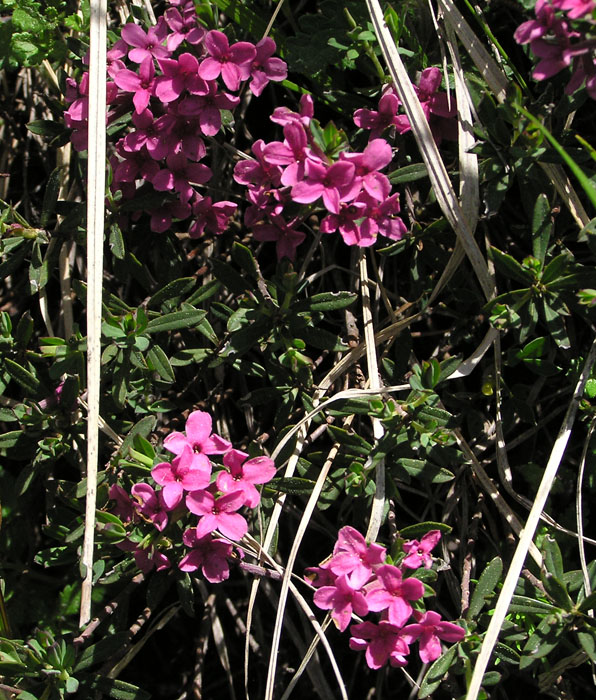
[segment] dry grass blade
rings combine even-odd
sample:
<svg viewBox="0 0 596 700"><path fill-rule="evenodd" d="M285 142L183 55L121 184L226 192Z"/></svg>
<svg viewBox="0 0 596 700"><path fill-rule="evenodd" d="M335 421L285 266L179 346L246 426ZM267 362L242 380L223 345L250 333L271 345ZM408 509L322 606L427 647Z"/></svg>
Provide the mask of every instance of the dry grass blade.
<svg viewBox="0 0 596 700"><path fill-rule="evenodd" d="M87 297L87 366L88 388L87 443L87 484L84 539L81 564L84 572L80 611L80 625L86 624L91 616L91 596L93 573L93 559L98 453L101 336L104 211L106 144L106 64L107 0L90 0L91 18L89 62L89 92L87 241L88 292Z"/></svg>
<svg viewBox="0 0 596 700"><path fill-rule="evenodd" d="M299 548L324 485L328 474L339 450L339 444L335 443L329 453L307 502L296 533L283 575L272 641L265 694L265 700L272 700L274 688L278 653L285 610L292 572Z"/></svg>
<svg viewBox="0 0 596 700"><path fill-rule="evenodd" d="M460 205L432 135L427 121L391 34L385 23L382 11L378 0L366 0L372 22L390 73L395 84L395 88L407 114L422 157L430 177L432 186L442 211L461 241L486 298L491 299L495 295L494 284L489 275L486 263L471 230L465 214Z"/></svg>
<svg viewBox="0 0 596 700"><path fill-rule="evenodd" d="M369 376L368 383L370 390L377 391L381 387L378 367L374 328L371 305L369 283L365 250L361 248L359 260L360 281L362 302L362 313L368 372ZM375 491L366 538L368 542L376 541L382 522L385 499L385 459L380 459L375 468ZM373 416L372 420L373 434L376 441L380 440L384 434L384 429L379 419Z"/></svg>
<svg viewBox="0 0 596 700"><path fill-rule="evenodd" d="M467 695L467 700L476 700L481 686L482 680L503 623L529 548L532 543L535 531L571 434L572 426L588 379L596 358L596 340L595 340L586 359L584 366L546 466L532 509L529 514L512 560L476 662Z"/></svg>

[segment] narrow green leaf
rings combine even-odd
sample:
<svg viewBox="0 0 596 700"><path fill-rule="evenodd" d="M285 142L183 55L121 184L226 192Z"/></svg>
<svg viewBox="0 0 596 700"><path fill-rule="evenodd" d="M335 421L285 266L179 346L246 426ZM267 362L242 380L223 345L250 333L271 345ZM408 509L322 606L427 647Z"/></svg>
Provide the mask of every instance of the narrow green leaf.
<svg viewBox="0 0 596 700"><path fill-rule="evenodd" d="M548 613L555 613L560 609L548 602L520 595L513 595L511 603L509 607L509 612L517 612L544 615Z"/></svg>
<svg viewBox="0 0 596 700"><path fill-rule="evenodd" d="M512 256L501 251L491 246L489 249L490 256L494 262L498 272L526 286L532 285L533 278L530 272L522 267L520 263L515 260Z"/></svg>
<svg viewBox="0 0 596 700"><path fill-rule="evenodd" d="M421 700L430 696L439 686L443 678L455 661L458 646L456 645L449 648L447 652L434 661L427 671L419 689L418 696Z"/></svg>
<svg viewBox="0 0 596 700"><path fill-rule="evenodd" d="M61 174L64 166L61 166L54 169L50 174L48 178L44 195L42 206L42 211L40 219L40 225L42 228L46 228L55 209L59 194Z"/></svg>
<svg viewBox="0 0 596 700"><path fill-rule="evenodd" d="M109 244L111 252L117 259L122 260L125 258L126 253L123 235L118 223L113 222L110 226L109 231Z"/></svg>
<svg viewBox="0 0 596 700"><path fill-rule="evenodd" d="M596 663L596 644L594 635L596 631L591 630L589 631L578 631L577 633L578 639L582 648L586 653L592 662L592 663Z"/></svg>
<svg viewBox="0 0 596 700"><path fill-rule="evenodd" d="M532 225L532 248L534 257L538 259L543 267L552 229L551 210L548 197L542 193L537 197L533 212Z"/></svg>
<svg viewBox="0 0 596 700"><path fill-rule="evenodd" d="M196 280L192 277L185 277L171 281L163 287L150 298L147 304L148 308L158 308L167 302L175 302L179 300L181 296L189 292L196 285ZM195 302L188 300L194 306Z"/></svg>
<svg viewBox="0 0 596 700"><path fill-rule="evenodd" d="M265 489L271 491L285 493L293 495L302 495L311 493L316 482L308 479L297 477L279 477L271 480L265 485Z"/></svg>
<svg viewBox="0 0 596 700"><path fill-rule="evenodd" d="M31 395L35 395L41 390L41 383L33 373L26 369L16 362L7 357L4 361L5 368L12 378L18 383Z"/></svg>
<svg viewBox="0 0 596 700"><path fill-rule="evenodd" d="M121 649L125 644L128 636L126 632L118 632L110 635L85 649L81 655L73 671L77 673L103 661L109 658Z"/></svg>
<svg viewBox="0 0 596 700"><path fill-rule="evenodd" d="M550 261L546 267L541 277L541 282L546 285L551 283L563 275L569 263L569 255L564 253L557 256Z"/></svg>
<svg viewBox="0 0 596 700"><path fill-rule="evenodd" d="M427 521L419 523L400 529L399 534L400 538L405 539L419 539L432 530L438 530L442 533L448 534L452 531L451 527L445 523L441 523L432 521Z"/></svg>
<svg viewBox="0 0 596 700"><path fill-rule="evenodd" d="M495 557L486 567L482 573L474 590L466 616L466 620L472 620L476 618L494 591L501 578L503 570L503 565L502 561L499 557Z"/></svg>
<svg viewBox="0 0 596 700"><path fill-rule="evenodd" d="M304 302L300 302L297 306L306 305L311 311L324 311L342 309L346 308L355 302L358 296L353 293L345 291L339 292L325 292L314 295Z"/></svg>
<svg viewBox="0 0 596 700"><path fill-rule="evenodd" d="M149 321L146 330L147 333L154 333L163 332L188 328L198 325L206 315L206 310L190 310L178 311L162 315Z"/></svg>
<svg viewBox="0 0 596 700"><path fill-rule="evenodd" d="M158 373L161 378L168 382L175 382L175 376L171 365L167 356L161 347L155 344L147 353L146 358L150 368Z"/></svg>
<svg viewBox="0 0 596 700"><path fill-rule="evenodd" d="M260 276L257 262L253 254L249 248L237 242L234 242L231 252L232 259L245 273L251 276L254 280L258 280Z"/></svg>

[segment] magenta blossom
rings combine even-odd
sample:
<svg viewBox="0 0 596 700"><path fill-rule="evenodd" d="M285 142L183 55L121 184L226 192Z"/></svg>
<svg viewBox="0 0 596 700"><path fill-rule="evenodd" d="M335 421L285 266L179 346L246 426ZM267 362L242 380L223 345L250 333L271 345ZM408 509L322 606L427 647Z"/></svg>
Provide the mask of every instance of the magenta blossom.
<svg viewBox="0 0 596 700"><path fill-rule="evenodd" d="M134 509L134 503L126 491L119 484L111 484L108 494L110 500L116 501L116 505L110 509L114 514L120 518L123 523L127 523L132 520L135 512Z"/></svg>
<svg viewBox="0 0 596 700"><path fill-rule="evenodd" d="M324 205L328 211L335 214L339 214L339 207L341 199L346 199L351 190L355 174L355 165L344 160L335 163L329 166L308 159L306 166L306 179L292 186L291 195L293 200L299 203L311 203L322 197Z"/></svg>
<svg viewBox="0 0 596 700"><path fill-rule="evenodd" d="M401 667L407 664L406 656L409 652L408 644L398 627L386 621L381 621L378 625L367 621L359 624L352 625L350 629L351 637L349 643L350 648L354 650L365 650L365 656L367 664L371 669L380 669L388 660L392 666Z"/></svg>
<svg viewBox="0 0 596 700"><path fill-rule="evenodd" d="M256 44L256 55L250 67L250 72L252 79L250 83L250 90L256 96L260 96L269 81L283 81L287 76L287 67L284 61L278 58L273 57L276 47L274 40L269 37L265 37Z"/></svg>
<svg viewBox="0 0 596 700"><path fill-rule="evenodd" d="M163 74L155 80L155 93L162 103L168 103L177 99L186 90L192 93L196 92L203 93L207 88L207 84L198 74L199 63L195 56L189 53L183 53L176 59L165 58L158 61L159 66Z"/></svg>
<svg viewBox="0 0 596 700"><path fill-rule="evenodd" d="M153 177L151 181L155 189L159 191L169 191L174 190L179 193L180 199L183 203L189 201L194 193L193 184L202 184L208 181L211 177L212 173L209 167L199 163L192 163L181 153L167 155L166 162L167 167L162 169Z"/></svg>
<svg viewBox="0 0 596 700"><path fill-rule="evenodd" d="M380 136L384 130L391 126L395 126L399 123L396 121L400 100L390 87L384 93L381 97L378 104L378 111L370 110L365 108L357 109L354 113L354 121L357 126L364 129L371 130L370 138L374 139Z"/></svg>
<svg viewBox="0 0 596 700"><path fill-rule="evenodd" d="M413 612L409 601L421 599L425 590L422 582L414 578L403 579L401 571L397 567L390 565L382 565L375 570L376 580L369 585L366 597L370 611L377 611L387 610L389 622L399 627L403 626Z"/></svg>
<svg viewBox="0 0 596 700"><path fill-rule="evenodd" d="M425 663L430 663L438 658L442 653L440 640L451 642L461 641L465 636L465 630L453 623L441 621L441 615L433 611L429 611L425 613L414 613L417 622L403 627L402 631L403 637L409 644L419 638L419 653L421 660Z"/></svg>
<svg viewBox="0 0 596 700"><path fill-rule="evenodd" d="M275 476L276 470L273 460L265 456L261 456L249 459L247 453L236 449L231 449L223 456L223 462L229 471L220 471L216 480L217 488L224 493L230 493L236 491L242 492L244 499L244 505L254 509L260 502L260 493L253 485L267 483Z"/></svg>
<svg viewBox="0 0 596 700"><path fill-rule="evenodd" d="M128 45L134 47L129 52L129 56L130 60L136 63L142 63L146 60L155 58L157 59L164 58L170 55L170 51L162 45L167 33L167 27L163 18L160 18L156 25L151 27L145 32L140 26L133 23L128 23L122 28L121 35Z"/></svg>
<svg viewBox="0 0 596 700"><path fill-rule="evenodd" d="M141 547L136 543L128 540L115 544L118 548L124 551L133 552L136 564L141 571L146 574L154 568L158 571L170 568L171 563L166 555L153 546Z"/></svg>
<svg viewBox="0 0 596 700"><path fill-rule="evenodd" d="M153 523L160 532L164 530L168 523L167 508L161 491L157 492L148 484L144 483L138 483L132 486L131 492L132 496L136 498L138 505L135 505L137 512L146 520Z"/></svg>
<svg viewBox="0 0 596 700"><path fill-rule="evenodd" d="M152 58L149 56L140 63L138 74L128 69L123 69L117 72L114 76L114 82L122 91L134 93L133 102L137 113L143 112L148 106L150 99L154 92L155 67ZM137 26L135 25L126 25L129 26Z"/></svg>
<svg viewBox="0 0 596 700"><path fill-rule="evenodd" d="M404 567L416 569L423 565L427 569L431 567L432 563L432 556L429 554L438 543L441 537L441 532L438 530L433 530L426 533L420 541L416 540L411 540L404 542L402 549L407 555L401 563Z"/></svg>
<svg viewBox="0 0 596 700"><path fill-rule="evenodd" d="M217 435L212 433L212 419L209 413L201 411L193 411L187 419L185 427L185 434L175 431L169 434L164 441L164 447L171 452L178 455L182 453L186 446L190 447L194 454L194 466L202 465L204 469L211 469L211 464L207 455L222 454L231 448L231 443Z"/></svg>
<svg viewBox="0 0 596 700"><path fill-rule="evenodd" d="M292 227L297 224L295 220L288 223L279 216L271 216L272 223L266 223L256 224L253 228L253 234L256 240L261 241L276 241L276 247L277 257L279 261L284 257L294 261L296 249L306 237L304 233Z"/></svg>
<svg viewBox="0 0 596 700"><path fill-rule="evenodd" d="M218 132L221 127L221 110L233 110L239 102L239 98L228 93L224 92L219 92L216 82L209 82L206 87L205 91L199 94L190 96L183 100L179 106L179 112L181 115L190 116L198 118L199 127L202 133L208 136L213 136Z"/></svg>
<svg viewBox="0 0 596 700"><path fill-rule="evenodd" d="M209 31L204 40L204 45L210 56L203 60L199 68L199 75L205 80L215 80L220 74L226 87L231 90L238 90L241 81L249 78L251 62L256 58L256 50L254 45L248 42L237 42L230 47L228 39L225 34L216 30Z"/></svg>
<svg viewBox="0 0 596 700"><path fill-rule="evenodd" d="M197 238L201 236L205 230L213 234L219 235L226 229L229 219L234 213L237 207L235 203L225 200L213 203L210 197L201 197L197 195L192 204L192 213L194 220L190 227L188 232L191 238Z"/></svg>
<svg viewBox="0 0 596 700"><path fill-rule="evenodd" d="M169 510L176 508L182 500L184 491L190 492L206 488L210 484L211 472L211 465L208 460L208 467L203 463L197 463L194 459L194 453L189 446L185 445L183 451L169 463L163 462L156 465L151 472L153 478L162 488L163 500Z"/></svg>
<svg viewBox="0 0 596 700"><path fill-rule="evenodd" d="M197 24L194 4L187 9L181 12L177 9L173 7L168 8L163 15L171 31L167 37L166 44L169 51L175 51L183 41L195 45L201 42L206 33L204 29Z"/></svg>
<svg viewBox="0 0 596 700"><path fill-rule="evenodd" d="M314 567L309 567L305 569L304 579L316 588L320 588L324 586L333 586L338 577L338 576L331 571L328 567L328 561L320 566Z"/></svg>
<svg viewBox="0 0 596 700"><path fill-rule="evenodd" d="M340 631L345 631L352 617L352 612L360 616L367 615L369 608L366 599L362 592L351 587L346 576L342 575L336 579L332 585L320 587L314 594L314 603L321 609L331 610L331 616Z"/></svg>
<svg viewBox="0 0 596 700"><path fill-rule="evenodd" d="M221 539L213 539L210 534L198 539L195 527L185 531L182 536L183 543L192 550L180 560L179 567L181 571L191 572L201 568L203 574L210 583L220 583L229 578L229 566L228 559L232 556L233 545Z"/></svg>
<svg viewBox="0 0 596 700"><path fill-rule="evenodd" d="M345 526L338 532L338 540L334 548L333 555L328 565L330 570L337 575L347 574L351 585L358 590L370 579L374 568L382 564L385 559L386 551L385 547L372 543L368 546L362 534L350 526Z"/></svg>
<svg viewBox="0 0 596 700"><path fill-rule="evenodd" d="M197 538L201 538L217 529L225 536L233 540L240 540L248 530L248 525L244 517L236 512L243 504L244 496L242 492L238 491L226 494L216 499L209 491L197 491L189 494L186 498L186 507L193 513L201 516L196 530Z"/></svg>

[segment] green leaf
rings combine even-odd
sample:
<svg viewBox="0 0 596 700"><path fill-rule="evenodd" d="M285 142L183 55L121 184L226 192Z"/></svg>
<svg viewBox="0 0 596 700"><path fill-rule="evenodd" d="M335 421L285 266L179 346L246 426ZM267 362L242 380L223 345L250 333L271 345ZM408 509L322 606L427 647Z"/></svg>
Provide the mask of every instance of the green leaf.
<svg viewBox="0 0 596 700"><path fill-rule="evenodd" d="M400 529L399 534L400 538L405 539L418 539L433 530L438 530L442 533L448 534L452 531L451 527L445 523L442 523L430 521L427 521L419 523Z"/></svg>
<svg viewBox="0 0 596 700"><path fill-rule="evenodd" d="M300 302L295 306L300 307L304 305L312 311L324 311L342 309L346 308L352 304L357 298L357 294L345 291L339 292L325 292L313 295L310 299Z"/></svg>
<svg viewBox="0 0 596 700"><path fill-rule="evenodd" d="M302 495L311 493L314 487L315 482L311 480L299 477L279 477L271 480L265 485L265 489L271 491L285 493L293 495Z"/></svg>
<svg viewBox="0 0 596 700"><path fill-rule="evenodd" d="M55 209L58 197L60 186L61 176L64 166L61 166L54 169L50 174L48 178L44 195L42 206L42 211L40 219L40 227L46 228Z"/></svg>
<svg viewBox="0 0 596 700"><path fill-rule="evenodd" d="M596 609L596 591L585 598L578 607L579 612L587 612L592 609ZM583 576L582 578L582 584L583 582Z"/></svg>
<svg viewBox="0 0 596 700"><path fill-rule="evenodd" d="M455 661L458 645L449 648L447 652L434 661L428 669L420 686L418 696L421 700L430 696L439 686L443 678Z"/></svg>
<svg viewBox="0 0 596 700"><path fill-rule="evenodd" d="M145 416L134 425L126 436L119 450L119 454L124 457L128 456L130 447L132 447L135 436L140 435L146 438L154 428L157 420L154 416Z"/></svg>
<svg viewBox="0 0 596 700"><path fill-rule="evenodd" d="M508 663L511 663L516 665L519 663L520 657L519 653L512 648L507 645L503 644L502 642L498 642L495 646L495 655L500 659Z"/></svg>
<svg viewBox="0 0 596 700"><path fill-rule="evenodd" d="M122 260L125 258L126 253L123 235L121 230L117 223L113 222L110 226L109 231L109 244L111 252L117 259Z"/></svg>
<svg viewBox="0 0 596 700"><path fill-rule="evenodd" d="M566 587L559 578L547 572L541 576L541 578L545 589L549 596L564 610L571 611L573 607L573 603L570 597Z"/></svg>
<svg viewBox="0 0 596 700"><path fill-rule="evenodd" d="M189 328L198 325L206 315L206 310L190 310L178 311L162 315L149 321L146 330L147 333L154 333L163 332L185 328Z"/></svg>
<svg viewBox="0 0 596 700"><path fill-rule="evenodd" d="M564 275L569 263L569 254L564 253L557 256L551 260L544 270L541 277L541 281L544 285L548 285Z"/></svg>
<svg viewBox="0 0 596 700"><path fill-rule="evenodd" d="M509 612L515 612L528 613L540 615L544 615L548 613L556 613L559 609L551 603L544 601L520 595L513 595L511 603L509 607Z"/></svg>
<svg viewBox="0 0 596 700"><path fill-rule="evenodd" d="M552 229L551 210L548 198L545 194L541 193L536 200L533 212L532 225L532 248L534 257L538 259L543 267Z"/></svg>
<svg viewBox="0 0 596 700"><path fill-rule="evenodd" d="M596 645L594 636L595 632L593 629L589 631L578 631L577 633L578 639L582 648L586 653L592 662L592 663L596 663Z"/></svg>
<svg viewBox="0 0 596 700"><path fill-rule="evenodd" d="M158 373L161 378L170 383L175 381L175 376L171 365L167 356L160 346L155 345L147 352L146 359L150 368Z"/></svg>
<svg viewBox="0 0 596 700"><path fill-rule="evenodd" d="M212 258L210 262L212 267L214 276L233 293L238 295L242 295L251 288L251 284L246 280L228 264L221 261L216 258Z"/></svg>
<svg viewBox="0 0 596 700"><path fill-rule="evenodd" d="M234 242L231 252L232 259L243 271L255 280L258 280L260 276L257 262L252 252L245 246L237 242Z"/></svg>
<svg viewBox="0 0 596 700"><path fill-rule="evenodd" d="M544 564L546 571L562 580L564 575L563 560L561 551L557 542L554 538L547 534L542 541L542 550L544 558Z"/></svg>
<svg viewBox="0 0 596 700"><path fill-rule="evenodd" d="M526 286L530 286L533 281L533 277L529 271L525 269L510 255L502 252L496 248L491 246L489 249L489 254L499 272L505 276L514 280Z"/></svg>
<svg viewBox="0 0 596 700"><path fill-rule="evenodd" d="M544 317L548 330L555 342L561 349L566 350L570 349L570 342L562 315L552 308L547 302L546 298L542 298L542 306Z"/></svg>
<svg viewBox="0 0 596 700"><path fill-rule="evenodd" d="M501 578L503 570L503 565L502 561L499 557L495 557L486 567L482 573L474 590L466 616L466 620L470 621L476 618L490 597L492 597L494 591Z"/></svg>
<svg viewBox="0 0 596 700"><path fill-rule="evenodd" d="M409 458L400 458L397 463L411 476L432 482L433 483L444 483L452 480L456 477L451 471L433 464L427 461Z"/></svg>
<svg viewBox="0 0 596 700"><path fill-rule="evenodd" d="M150 298L147 304L148 308L155 308L160 307L167 302L175 303L179 300L181 296L189 292L196 285L196 280L192 277L185 277L171 281L163 287ZM189 300L189 303L194 306L197 302Z"/></svg>
<svg viewBox="0 0 596 700"><path fill-rule="evenodd" d="M542 620L536 629L531 635L523 649L523 655L520 661L519 669L523 670L528 667L536 660L548 655L559 643L564 638L561 634L563 624L555 619L549 617Z"/></svg>
<svg viewBox="0 0 596 700"><path fill-rule="evenodd" d="M35 395L41 390L41 383L34 374L9 358L4 359L5 367L10 376L22 386L28 394Z"/></svg>
<svg viewBox="0 0 596 700"><path fill-rule="evenodd" d="M95 675L90 683L86 683L83 686L91 692L86 697L92 697L95 693L92 691L98 691L115 700L150 700L152 696L150 693L141 689L136 686L117 679L110 679L105 676ZM84 683L81 683L82 688Z"/></svg>
<svg viewBox="0 0 596 700"><path fill-rule="evenodd" d="M29 131L34 134L50 138L54 138L63 133L64 127L59 123L52 120L36 120L28 123L26 126Z"/></svg>
<svg viewBox="0 0 596 700"><path fill-rule="evenodd" d="M388 177L391 183L395 185L415 181L428 177L428 172L424 164L411 164L398 169L398 170L389 173Z"/></svg>
<svg viewBox="0 0 596 700"><path fill-rule="evenodd" d="M105 637L101 640L85 649L81 655L76 665L73 670L75 674L86 669L107 659L113 655L120 651L127 641L128 634L125 632L117 632Z"/></svg>

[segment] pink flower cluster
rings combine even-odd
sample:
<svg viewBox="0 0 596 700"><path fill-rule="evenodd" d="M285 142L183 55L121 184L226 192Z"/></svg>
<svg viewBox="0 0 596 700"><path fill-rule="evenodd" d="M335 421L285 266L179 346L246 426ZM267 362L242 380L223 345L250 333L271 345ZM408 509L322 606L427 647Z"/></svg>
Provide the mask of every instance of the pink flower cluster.
<svg viewBox="0 0 596 700"><path fill-rule="evenodd" d="M140 194L163 193L158 206L149 209L151 230L158 232L166 231L174 220L192 219L189 229L190 237L199 237L205 230L216 234L223 232L237 205L229 201L214 202L195 188L206 184L212 177L212 170L202 162L208 152L203 137L213 137L222 128L222 110L233 110L239 102L238 92L246 80L253 95L260 95L269 81L282 81L287 75L286 63L273 56L276 46L272 38L264 38L255 45L244 41L230 44L225 34L216 30L207 32L198 24L193 0L170 1L171 5L157 23L146 31L137 24L129 23L123 27L120 40L108 51L108 74L111 79L107 84L108 125L120 116L132 112L132 129L116 143L116 155L111 159L113 174L111 189L122 193L124 200L131 200ZM88 74L84 74L80 84L69 78L66 99L70 106L65 113L65 124L73 130L72 143L77 150L87 149Z"/></svg>
<svg viewBox="0 0 596 700"><path fill-rule="evenodd" d="M572 94L585 84L587 93L592 99L596 99L596 60L595 55L596 41L583 31L577 31L575 27L571 28L568 20L586 20L590 22L587 26L593 26L593 16L596 5L595 0L537 0L535 7L536 19L525 22L518 27L514 35L515 40L520 44L529 44L531 52L540 59L533 72L534 79L539 80L550 78L566 68L572 67L572 75L565 89L566 94Z"/></svg>
<svg viewBox="0 0 596 700"><path fill-rule="evenodd" d="M429 531L422 539L405 542L403 548L406 555L397 566L385 563L386 549L374 543L367 545L363 536L351 526L345 526L340 530L333 554L323 565L306 569L306 577L317 589L314 595L314 602L319 608L331 611L331 616L340 631L346 631L353 614L363 616L371 612L381 612L381 620L377 623L366 621L350 626L350 648L364 651L368 666L376 670L388 662L394 666L406 666L411 644L418 639L420 659L426 664L433 661L441 655L441 640L452 642L460 641L465 635L464 629L453 623L442 621L438 612L414 610L412 602L421 600L425 590L422 582L414 576L406 576L407 569L414 570L422 566L429 568L432 563L431 551L440 539L440 531ZM406 624L413 616L414 622Z"/></svg>
<svg viewBox="0 0 596 700"><path fill-rule="evenodd" d="M346 245L371 246L379 234L398 241L407 230L400 217L399 194L392 193L388 177L381 172L393 158L392 148L384 139L372 139L363 152L340 152L336 161L327 156L316 141L310 126L314 113L312 99L306 94L300 100L300 113L295 113L284 107L275 109L270 119L283 127L284 140L266 143L262 140L256 141L251 148L255 159L238 162L234 171L234 180L247 188L246 196L250 204L245 214L245 224L252 229L256 240L276 242L278 258L294 258L296 247L304 240L305 234L298 229L312 211L312 207L301 207L298 214L287 214L288 210L295 212L294 203L309 205L320 203L325 211L320 230L327 234L339 231Z"/></svg>
<svg viewBox="0 0 596 700"><path fill-rule="evenodd" d="M192 572L200 568L208 582L221 582L229 577L229 559L232 555L233 545L228 540L239 541L248 531L247 521L239 511L243 506L254 508L260 503L260 494L255 485L266 483L272 479L276 471L273 461L265 455L250 459L248 454L232 447L231 443L212 432L212 418L207 412L195 411L190 414L186 422L185 433L173 432L164 439L164 447L176 455L171 462L161 462L153 467L151 475L159 490L146 482L132 485L131 498L121 486L113 484L108 495L116 502L113 512L125 523L141 520L151 524L161 534L170 523L176 522L190 513L199 516L197 525L186 530L181 538L188 551L177 564L182 571ZM151 535L138 544L129 539L119 545L123 549L134 552L136 563L142 571L147 572L153 568L160 570L171 566L169 558L154 545L155 536ZM216 473L210 455L224 455ZM216 530L229 540L213 536Z"/></svg>
<svg viewBox="0 0 596 700"><path fill-rule="evenodd" d="M435 140L439 144L444 138L455 141L457 137L456 105L454 96L449 100L447 94L439 91L442 79L441 72L437 67L431 67L422 71L417 85L413 86L429 124ZM404 134L411 130L411 125L407 116L398 113L401 102L390 85L385 88L381 97L376 111L363 108L355 111L354 116L354 123L361 128L371 131L371 138L376 138L392 126L398 134Z"/></svg>

